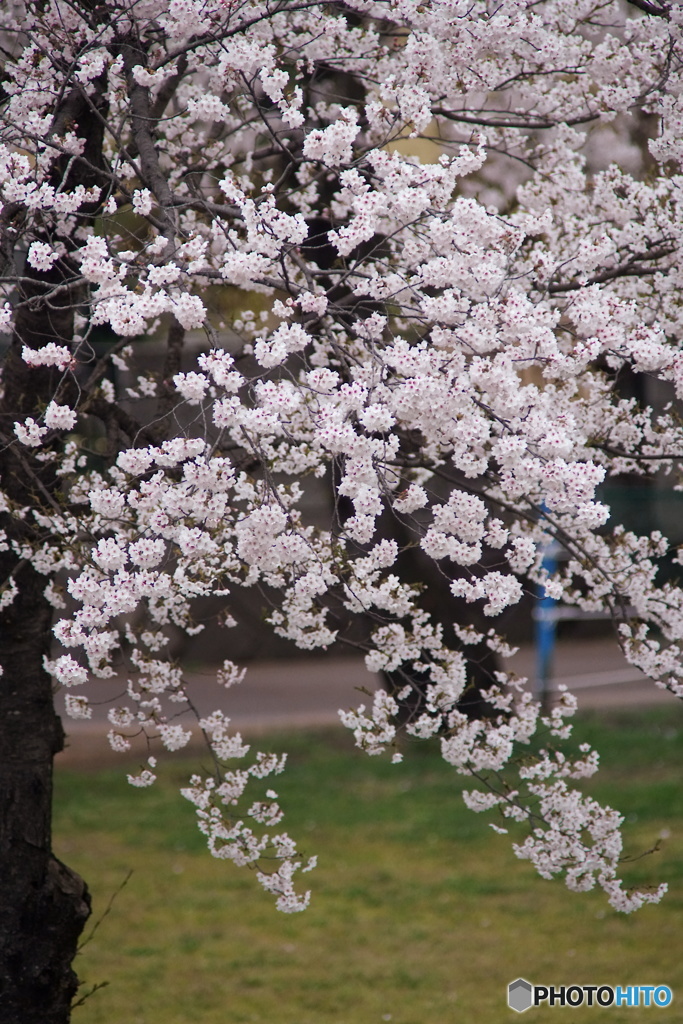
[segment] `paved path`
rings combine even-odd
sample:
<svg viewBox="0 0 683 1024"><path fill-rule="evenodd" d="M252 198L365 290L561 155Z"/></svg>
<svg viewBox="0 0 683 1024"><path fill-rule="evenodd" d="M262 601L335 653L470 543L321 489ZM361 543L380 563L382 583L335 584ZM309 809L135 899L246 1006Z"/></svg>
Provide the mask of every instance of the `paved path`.
<svg viewBox="0 0 683 1024"><path fill-rule="evenodd" d="M562 641L557 644L554 659L552 688L556 689L562 683L578 696L579 708L596 708L638 704L647 705L667 703L673 706L679 702L671 694L659 688L638 670L627 664L616 642L610 639ZM532 646L524 646L507 664L507 668L531 679L535 679L536 653Z"/></svg>
<svg viewBox="0 0 683 1024"><path fill-rule="evenodd" d="M355 707L369 698L365 692L377 686L377 678L367 673L362 659L329 657L319 659L253 663L249 667L244 682L227 690L216 685L214 670L189 672L189 689L193 702L202 715L219 708L230 717L233 727L248 736L272 731L338 724L338 709ZM613 707L628 705L674 704L675 699L625 663L616 643L608 640L559 642L554 663L554 686L564 683L577 694L580 708ZM120 684L115 681L93 681L89 693L94 709L93 719L87 722L65 720L69 745L57 760L64 765L122 763L122 758L110 750L106 738L108 727L106 713L112 698L123 697ZM509 661L507 668L533 679L536 652L528 645Z"/></svg>

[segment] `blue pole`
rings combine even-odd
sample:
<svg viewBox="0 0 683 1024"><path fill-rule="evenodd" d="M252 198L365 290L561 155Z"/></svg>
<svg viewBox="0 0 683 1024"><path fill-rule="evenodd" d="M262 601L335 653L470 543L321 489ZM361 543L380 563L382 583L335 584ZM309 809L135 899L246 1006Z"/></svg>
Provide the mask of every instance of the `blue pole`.
<svg viewBox="0 0 683 1024"><path fill-rule="evenodd" d="M557 622L556 610L557 600L545 594L541 597L541 588L539 588L538 602L534 610L534 630L536 650L536 675L534 695L545 709L549 702L553 655L555 647ZM542 565L549 575L554 574L557 568L558 544L553 540L544 550Z"/></svg>

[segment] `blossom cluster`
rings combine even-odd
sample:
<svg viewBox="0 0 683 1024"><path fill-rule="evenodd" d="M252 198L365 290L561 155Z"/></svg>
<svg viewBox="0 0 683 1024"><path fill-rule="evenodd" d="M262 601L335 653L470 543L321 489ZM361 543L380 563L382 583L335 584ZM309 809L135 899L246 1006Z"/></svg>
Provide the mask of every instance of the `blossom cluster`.
<svg viewBox="0 0 683 1024"><path fill-rule="evenodd" d="M600 884L615 907L627 911L663 893L626 893L618 877L621 818L573 786L597 765L592 753L527 755L539 729L567 740L573 703L567 698L548 718L511 674L495 672L482 718L467 714L475 646L505 653L508 644L487 624L537 586L570 605L615 616L625 657L678 697L683 696L683 589L659 570L671 547L659 532L643 537L612 523L601 485L625 473L648 479L675 473L683 455L683 432L675 404L683 395L683 266L681 17L610 0L501 1L350 0L317 5L149 0L134 6L114 1L91 10L57 2L35 10L12 4L1 16L3 32L20 42L6 65L0 128L0 198L16 269L0 279L0 328L12 334L10 369L23 384L4 393L3 444L32 485L0 494L4 548L16 562L0 594L0 610L17 600L16 567L28 560L45 579L45 597L62 615L53 628L60 650L45 662L75 719L92 714L82 688L89 678L121 678L121 697L109 711L110 744L123 752L140 733L157 752L183 749L197 729L207 738L218 768L185 789L213 855L250 866L274 855L280 866L257 877L283 910L301 910L309 897L295 894L296 848L286 833L272 833L282 814L274 794L244 802L245 787L281 770L284 762L262 753L243 769L248 749L219 710L194 722L186 678L169 651L172 630L198 634L197 602L216 595L230 608L242 588L263 587L276 596L267 623L303 650L326 650L360 622L367 667L400 682L341 718L369 754L396 750L399 734L438 739L446 762L485 787L466 796L468 806L530 824L530 836L514 848L545 876L562 873L572 890ZM471 607L472 624L431 618L413 567L429 563L454 607ZM636 400L622 385L624 378L656 382L658 404ZM543 564L543 551L554 538L568 555L551 577ZM239 667L226 661L217 682L227 688L242 679ZM131 784L153 783L155 753Z"/></svg>

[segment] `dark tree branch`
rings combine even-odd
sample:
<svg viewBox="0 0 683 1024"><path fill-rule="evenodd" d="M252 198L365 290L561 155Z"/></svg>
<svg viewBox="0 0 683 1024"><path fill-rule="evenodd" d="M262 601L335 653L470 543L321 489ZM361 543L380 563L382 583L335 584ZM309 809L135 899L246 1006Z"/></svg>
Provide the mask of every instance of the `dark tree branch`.
<svg viewBox="0 0 683 1024"><path fill-rule="evenodd" d="M592 276L583 282L575 280L562 284L548 284L544 289L550 294L560 294L578 290L596 284L601 284L624 277L641 277L650 276L657 273L666 273L666 268L644 266L644 261L654 261L662 259L675 253L677 248L673 245L665 245L640 254L636 254L620 265Z"/></svg>
<svg viewBox="0 0 683 1024"><path fill-rule="evenodd" d="M144 50L130 39L121 44L120 50L123 57L129 93L131 113L131 129L139 155L143 181L152 191L164 212L165 227L173 238L177 232L176 219L172 212L174 202L172 193L165 175L161 169L152 133L154 123L149 102L149 89L136 83L133 70L136 66L147 67L147 56Z"/></svg>
<svg viewBox="0 0 683 1024"><path fill-rule="evenodd" d="M181 362L186 330L174 319L168 329L166 352L162 374L161 393L158 404L157 413L156 431L161 436L165 436L169 426L172 412L180 399L179 394L173 385L173 378L181 369Z"/></svg>
<svg viewBox="0 0 683 1024"><path fill-rule="evenodd" d="M649 0L626 0L630 6L633 6L647 14L657 17L662 17L669 21L670 15L670 4L666 3Z"/></svg>

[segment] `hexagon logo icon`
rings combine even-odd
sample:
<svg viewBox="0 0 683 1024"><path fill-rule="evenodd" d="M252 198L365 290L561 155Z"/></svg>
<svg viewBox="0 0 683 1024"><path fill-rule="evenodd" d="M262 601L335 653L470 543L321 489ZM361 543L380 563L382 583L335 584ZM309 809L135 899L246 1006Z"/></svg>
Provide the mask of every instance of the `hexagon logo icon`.
<svg viewBox="0 0 683 1024"><path fill-rule="evenodd" d="M524 1012L532 1006L533 1002L533 986L523 978L519 978L508 985L508 1003L509 1007L517 1012Z"/></svg>

